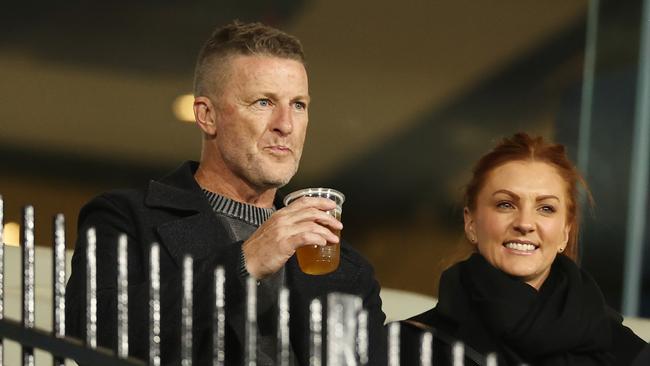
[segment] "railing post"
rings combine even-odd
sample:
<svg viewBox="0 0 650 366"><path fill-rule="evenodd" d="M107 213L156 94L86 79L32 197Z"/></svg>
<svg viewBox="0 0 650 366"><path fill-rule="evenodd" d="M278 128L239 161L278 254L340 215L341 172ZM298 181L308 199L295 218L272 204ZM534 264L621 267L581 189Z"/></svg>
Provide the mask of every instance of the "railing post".
<svg viewBox="0 0 650 366"><path fill-rule="evenodd" d="M118 239L117 254L117 264L118 268L117 281L117 356L123 358L127 358L129 351L128 324L128 261L127 257L128 253L128 243L126 234L121 234Z"/></svg>
<svg viewBox="0 0 650 366"><path fill-rule="evenodd" d="M0 194L0 322L4 319L4 258L4 202L2 197ZM3 339L4 338L0 337L0 366L4 366L4 352Z"/></svg>
<svg viewBox="0 0 650 366"><path fill-rule="evenodd" d="M400 323L394 322L389 325L388 334L388 366L400 366Z"/></svg>
<svg viewBox="0 0 650 366"><path fill-rule="evenodd" d="M322 305L319 299L316 298L311 301L310 306L310 351L309 366L322 366Z"/></svg>
<svg viewBox="0 0 650 366"><path fill-rule="evenodd" d="M181 333L182 341L181 346L182 366L192 366L192 344L193 340L192 336L193 320L193 261L191 256L185 256L183 263L183 277L182 281L183 285L182 314L182 320Z"/></svg>
<svg viewBox="0 0 650 366"><path fill-rule="evenodd" d="M497 361L497 357L496 353L491 353L486 356L486 366L497 366L498 362Z"/></svg>
<svg viewBox="0 0 650 366"><path fill-rule="evenodd" d="M65 337L65 283L66 279L65 256L65 220L63 214L58 214L54 217L53 224L54 239L52 252L53 284L52 290L53 295L52 299L53 309L53 332L54 336L60 338ZM53 366L63 366L65 362L64 358L53 356Z"/></svg>
<svg viewBox="0 0 650 366"><path fill-rule="evenodd" d="M225 362L225 299L225 272L223 267L217 267L214 272L215 296L215 306L213 316L213 366L224 366Z"/></svg>
<svg viewBox="0 0 650 366"><path fill-rule="evenodd" d="M149 366L160 366L161 362L160 351L161 316L160 293L160 249L158 243L153 243L150 250L149 291Z"/></svg>
<svg viewBox="0 0 650 366"><path fill-rule="evenodd" d="M246 281L246 305L245 338L245 366L256 366L257 362L257 282L254 278L249 276Z"/></svg>
<svg viewBox="0 0 650 366"><path fill-rule="evenodd" d="M327 295L327 364L331 366L357 366L356 344L358 329L358 315L362 308L362 301L360 297L354 295L339 293L331 293Z"/></svg>
<svg viewBox="0 0 650 366"><path fill-rule="evenodd" d="M368 314L367 310L363 309L358 313L358 330L356 344L357 342L357 350L359 362L359 366L364 366L368 364L369 360L369 348L368 325Z"/></svg>
<svg viewBox="0 0 650 366"><path fill-rule="evenodd" d="M454 342L452 346L452 365L455 366L464 366L464 361L465 353L464 344L461 342Z"/></svg>
<svg viewBox="0 0 650 366"><path fill-rule="evenodd" d="M97 284L96 261L96 233L94 228L89 228L87 231L87 237L86 258L87 262L86 275L86 343L89 348L94 349L97 347Z"/></svg>
<svg viewBox="0 0 650 366"><path fill-rule="evenodd" d="M23 267L22 290L23 297L22 300L22 323L25 328L33 328L35 323L35 316L34 312L35 306L35 296L34 255L34 207L29 205L24 207L23 211L22 240L22 263ZM22 349L23 361L23 365L33 366L35 362L34 357L34 351L32 347L28 347L23 345Z"/></svg>
<svg viewBox="0 0 650 366"><path fill-rule="evenodd" d="M289 322L290 317L289 310L289 289L282 287L279 292L278 302L279 314L278 318L277 337L278 346L277 364L280 366L289 366L290 358L290 350L289 343L290 345Z"/></svg>
<svg viewBox="0 0 650 366"><path fill-rule="evenodd" d="M420 366L432 366L433 344L433 336L431 332L426 331L421 334L420 351Z"/></svg>

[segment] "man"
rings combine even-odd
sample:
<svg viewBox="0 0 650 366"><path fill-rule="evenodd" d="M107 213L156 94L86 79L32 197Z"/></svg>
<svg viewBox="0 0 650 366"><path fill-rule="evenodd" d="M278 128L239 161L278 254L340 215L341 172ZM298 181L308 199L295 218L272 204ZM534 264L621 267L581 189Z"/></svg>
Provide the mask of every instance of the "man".
<svg viewBox="0 0 650 366"><path fill-rule="evenodd" d="M183 257L188 254L194 258L194 359L200 364L208 364L212 354L211 342L212 272L217 264L226 268L226 360L229 365L242 363L244 349L245 279L249 274L258 280L259 364L274 364L276 353L277 290L284 285L290 289L291 349L298 364L308 365L309 347L309 304L314 297L324 301L327 293L334 291L361 295L369 312L370 364L384 363L385 347L382 326L384 319L378 287L371 266L343 241L339 268L329 275L311 276L300 272L294 254L297 247L339 242L333 231L342 229L342 224L326 213L335 207L333 200L303 197L283 209L277 190L288 182L297 171L307 127L310 98L302 48L298 40L280 31L263 25L234 22L216 30L200 52L195 73L194 115L203 136L201 163L187 162L163 179L151 182L145 191L116 191L99 196L83 207L79 219L79 237L72 262L73 268L66 295L66 323L68 334L83 338L85 333L85 231L92 226L97 231L98 339L100 345L116 349L116 244L119 233L127 233L129 241L129 335L131 356L148 359L148 255L151 242L161 243L162 363L177 363L180 358L181 269Z"/></svg>

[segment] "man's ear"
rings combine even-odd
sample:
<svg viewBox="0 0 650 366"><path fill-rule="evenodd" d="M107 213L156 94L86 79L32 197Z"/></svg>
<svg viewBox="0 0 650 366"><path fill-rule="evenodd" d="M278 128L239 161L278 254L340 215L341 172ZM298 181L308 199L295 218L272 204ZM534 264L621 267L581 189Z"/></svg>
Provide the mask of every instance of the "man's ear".
<svg viewBox="0 0 650 366"><path fill-rule="evenodd" d="M196 123L199 127L206 135L210 136L214 136L216 133L216 111L212 102L210 99L204 96L199 96L194 98L193 109Z"/></svg>
<svg viewBox="0 0 650 366"><path fill-rule="evenodd" d="M471 212L468 207L464 207L464 227L467 239L474 245L476 245L478 240L476 233L474 219Z"/></svg>

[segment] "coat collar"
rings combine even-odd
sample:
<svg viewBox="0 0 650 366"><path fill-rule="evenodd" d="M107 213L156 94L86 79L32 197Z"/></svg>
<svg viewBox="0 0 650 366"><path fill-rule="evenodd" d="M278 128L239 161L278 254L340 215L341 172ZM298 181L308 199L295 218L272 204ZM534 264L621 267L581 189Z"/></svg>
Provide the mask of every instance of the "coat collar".
<svg viewBox="0 0 650 366"><path fill-rule="evenodd" d="M198 163L194 161L187 161L171 173L159 180L154 180L150 181L145 198L145 204L150 207L174 209L192 211L200 211L209 209L209 204L202 193L201 188L195 180L194 175L198 167Z"/></svg>
<svg viewBox="0 0 650 366"><path fill-rule="evenodd" d="M168 175L159 180L151 180L148 187L145 199L145 204L151 207L166 208L193 211L201 211L207 208L211 209L202 191L202 189L196 181L194 175L200 163L194 161L186 161L175 170ZM274 199L274 205L278 210L284 206L283 202L284 194L278 191Z"/></svg>

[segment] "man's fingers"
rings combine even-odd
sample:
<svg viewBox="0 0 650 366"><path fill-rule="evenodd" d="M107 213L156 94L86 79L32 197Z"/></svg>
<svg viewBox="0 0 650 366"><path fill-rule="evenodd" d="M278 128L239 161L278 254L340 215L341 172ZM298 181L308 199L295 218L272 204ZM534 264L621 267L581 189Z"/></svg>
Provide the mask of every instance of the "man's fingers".
<svg viewBox="0 0 650 366"><path fill-rule="evenodd" d="M290 244L293 250L301 246L308 245L316 245L323 246L329 243L339 243L339 237L328 228L318 224L309 222L305 222L294 226L292 234L287 242Z"/></svg>
<svg viewBox="0 0 650 366"><path fill-rule="evenodd" d="M306 208L289 210L285 211L279 211L274 214L274 219L277 220L277 224L282 225L292 225L307 221L312 222L316 222L320 224L336 230L340 230L344 227L341 222L325 211L312 207L308 207Z"/></svg>
<svg viewBox="0 0 650 366"><path fill-rule="evenodd" d="M285 208L301 209L311 207L316 208L320 210L331 210L336 208L336 202L330 199L319 197L308 197L304 196L294 201L289 205Z"/></svg>
<svg viewBox="0 0 650 366"><path fill-rule="evenodd" d="M343 225L342 222L332 216L328 214L327 215L322 217L320 216L314 219L315 222L323 226L326 226L333 230L341 231L343 229Z"/></svg>

